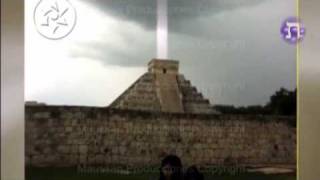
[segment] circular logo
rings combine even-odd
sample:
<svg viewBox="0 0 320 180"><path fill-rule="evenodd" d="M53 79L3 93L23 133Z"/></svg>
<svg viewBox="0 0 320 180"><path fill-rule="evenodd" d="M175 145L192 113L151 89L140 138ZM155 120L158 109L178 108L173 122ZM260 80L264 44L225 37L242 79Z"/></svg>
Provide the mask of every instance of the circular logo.
<svg viewBox="0 0 320 180"><path fill-rule="evenodd" d="M302 40L303 40L304 37L306 32L305 28L299 19L295 17L288 17L282 24L281 29L280 31L283 39L287 42L291 44L295 44Z"/></svg>
<svg viewBox="0 0 320 180"><path fill-rule="evenodd" d="M37 31L43 36L49 39L55 40L64 38L71 33L76 23L76 11L72 5L68 0L40 0L36 7L34 11L34 21Z"/></svg>

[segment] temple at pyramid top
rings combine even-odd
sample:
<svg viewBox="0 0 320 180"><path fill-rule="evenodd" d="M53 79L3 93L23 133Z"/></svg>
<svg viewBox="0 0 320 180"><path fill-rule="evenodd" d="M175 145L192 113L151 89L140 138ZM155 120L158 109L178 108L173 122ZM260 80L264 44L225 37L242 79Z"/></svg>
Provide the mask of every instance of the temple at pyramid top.
<svg viewBox="0 0 320 180"><path fill-rule="evenodd" d="M152 59L148 64L148 72L152 73L167 74L173 74L177 75L178 74L179 66L179 62L174 60L168 60Z"/></svg>
<svg viewBox="0 0 320 180"><path fill-rule="evenodd" d="M195 87L191 85L190 81L185 79L184 75L179 74L179 61L170 60L152 59L148 64L148 71L137 80L110 105L110 107L124 109L141 110L163 112L184 113L203 114L201 113L210 114L215 114L217 113L212 107L208 99L205 99L201 93L197 91Z"/></svg>

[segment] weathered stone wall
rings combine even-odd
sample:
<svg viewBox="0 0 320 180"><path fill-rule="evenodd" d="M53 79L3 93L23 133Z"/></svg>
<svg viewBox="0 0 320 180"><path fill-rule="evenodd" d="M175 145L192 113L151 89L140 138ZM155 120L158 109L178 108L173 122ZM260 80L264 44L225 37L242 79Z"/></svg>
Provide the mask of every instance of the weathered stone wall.
<svg viewBox="0 0 320 180"><path fill-rule="evenodd" d="M26 164L36 166L71 166L80 164L95 165L125 165L134 166L157 165L166 154L175 154L181 157L184 164L191 164L206 165L226 163L233 163L257 165L266 164L294 164L296 160L296 129L288 123L295 119L287 117L281 117L221 115L205 115L162 113L121 110L106 108L51 106L26 106Z"/></svg>

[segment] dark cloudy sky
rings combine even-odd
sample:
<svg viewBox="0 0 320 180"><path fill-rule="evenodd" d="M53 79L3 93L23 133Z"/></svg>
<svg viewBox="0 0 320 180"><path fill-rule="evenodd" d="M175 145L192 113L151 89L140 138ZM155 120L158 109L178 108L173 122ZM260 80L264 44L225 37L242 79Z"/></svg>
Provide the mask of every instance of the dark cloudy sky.
<svg viewBox="0 0 320 180"><path fill-rule="evenodd" d="M273 93L281 87L293 89L296 84L295 47L284 42L281 38L279 31L282 21L287 17L295 14L295 0L168 0L169 30L169 58L180 60L180 71L214 104L227 104L242 105L265 104ZM104 106L110 103L141 75L145 72L148 61L156 56L156 0L70 0L77 11L77 23L72 33L66 39L54 41L45 39L37 33L32 21L33 9L38 1L34 0L26 3L26 100L35 100L53 104Z"/></svg>

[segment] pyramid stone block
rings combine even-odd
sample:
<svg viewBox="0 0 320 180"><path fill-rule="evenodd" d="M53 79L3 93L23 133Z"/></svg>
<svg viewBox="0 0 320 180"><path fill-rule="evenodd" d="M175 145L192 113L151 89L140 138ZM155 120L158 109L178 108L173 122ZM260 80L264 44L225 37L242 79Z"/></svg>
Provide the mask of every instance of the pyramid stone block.
<svg viewBox="0 0 320 180"><path fill-rule="evenodd" d="M185 79L183 75L179 73L179 61L167 60L153 59L148 64L148 72L145 73L111 104L110 107L124 109L164 112L202 114L200 113L213 114L217 113L212 107L208 99L205 99L201 93L197 91L195 87L191 85L190 81Z"/></svg>

